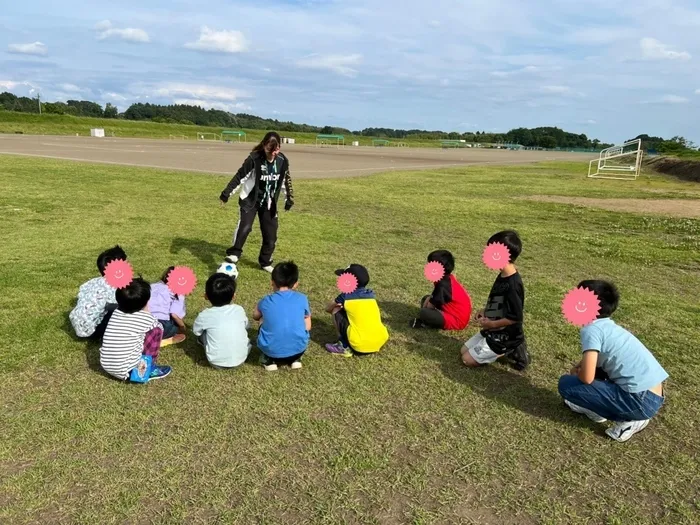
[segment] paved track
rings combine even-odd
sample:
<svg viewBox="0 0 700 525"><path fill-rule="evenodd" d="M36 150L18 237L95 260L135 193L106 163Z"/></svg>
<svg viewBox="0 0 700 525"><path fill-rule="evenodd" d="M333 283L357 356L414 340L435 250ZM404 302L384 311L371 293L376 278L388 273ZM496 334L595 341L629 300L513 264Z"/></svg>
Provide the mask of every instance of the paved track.
<svg viewBox="0 0 700 525"><path fill-rule="evenodd" d="M237 170L253 144L231 144L201 141L173 141L140 139L6 135L0 134L0 154L29 156L89 162L169 169L229 175ZM401 148L345 147L341 148L298 145L283 145L283 151L289 156L293 176L297 178L323 178L356 176L391 170L434 169L475 164L523 164L547 160L588 160L592 155L564 152L516 151L476 149Z"/></svg>

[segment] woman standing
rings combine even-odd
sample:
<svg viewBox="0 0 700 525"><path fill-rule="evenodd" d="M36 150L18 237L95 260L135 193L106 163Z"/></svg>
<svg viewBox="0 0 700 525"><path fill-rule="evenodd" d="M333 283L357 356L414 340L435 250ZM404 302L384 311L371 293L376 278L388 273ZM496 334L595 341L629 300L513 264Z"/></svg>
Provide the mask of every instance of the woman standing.
<svg viewBox="0 0 700 525"><path fill-rule="evenodd" d="M258 214L262 236L262 244L258 261L262 269L271 273L273 269L272 258L276 242L278 225L277 202L281 191L285 192L285 211L289 211L294 204L292 186L289 170L289 161L280 151L281 138L277 132L268 132L260 143L256 146L221 194L220 199L223 205L228 202L230 195L240 188L240 218L233 236L232 246L226 250L226 262L237 263L242 254L243 247L250 232L256 215Z"/></svg>

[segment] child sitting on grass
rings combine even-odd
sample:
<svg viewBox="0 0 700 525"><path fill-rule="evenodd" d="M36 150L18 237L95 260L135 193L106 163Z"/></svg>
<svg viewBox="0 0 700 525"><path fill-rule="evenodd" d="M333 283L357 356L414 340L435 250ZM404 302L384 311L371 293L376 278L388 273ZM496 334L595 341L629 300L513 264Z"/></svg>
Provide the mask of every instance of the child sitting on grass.
<svg viewBox="0 0 700 525"><path fill-rule="evenodd" d="M428 254L428 262L439 262L444 270L444 274L440 281L435 283L432 295L423 297L420 304L421 308L419 317L414 319L409 323L411 328L430 328L444 330L464 330L468 325L471 315L472 305L470 296L453 274L455 263L454 257L448 250L439 250Z"/></svg>
<svg viewBox="0 0 700 525"><path fill-rule="evenodd" d="M183 320L186 314L185 297L172 293L167 284L168 274L176 268L171 265L163 274L160 281L151 285L151 298L149 302L149 310L153 315L161 324L163 328L163 337L162 346L174 343L179 343L185 340L185 335L186 327Z"/></svg>
<svg viewBox="0 0 700 525"><path fill-rule="evenodd" d="M206 357L211 366L218 369L227 369L237 367L245 362L249 354L251 347L247 332L248 320L245 311L241 306L234 304L236 288L236 280L231 276L221 273L215 273L209 277L206 283L205 299L211 303L212 307L201 312L194 321L193 332L205 349Z"/></svg>
<svg viewBox="0 0 700 525"><path fill-rule="evenodd" d="M609 318L616 311L619 301L619 293L612 283L598 280L582 281L578 286L594 292L600 301L600 309L597 320L583 327L580 332L583 356L579 364L571 370L570 374L562 376L559 381L558 389L566 404L572 411L583 414L598 424L610 420L616 423L605 431L607 435L618 442L624 442L645 428L664 403L664 382L669 376L652 354L635 336Z"/></svg>
<svg viewBox="0 0 700 525"><path fill-rule="evenodd" d="M132 371L138 366L143 356L151 356L153 364L149 380L164 378L170 374L172 370L170 366L158 366L154 363L158 357L163 330L159 322L148 310L148 303L151 295L149 283L140 277L133 279L129 285L116 291L116 299L118 307L112 315L105 331L100 353L100 363L104 371L115 378L122 380L128 380Z"/></svg>
<svg viewBox="0 0 700 525"><path fill-rule="evenodd" d="M266 371L276 371L279 365L290 365L293 370L302 368L301 359L306 350L310 338L311 320L310 306L306 296L296 291L298 285L299 271L297 265L292 262L285 262L275 265L272 274L272 285L274 292L261 300L255 309L253 318L261 323L257 344L262 353L261 362Z"/></svg>
<svg viewBox="0 0 700 525"><path fill-rule="evenodd" d="M378 352L387 341L389 337L387 329L382 323L381 316L374 292L367 288L370 279L368 271L364 266L357 264L352 264L346 269L336 270L335 274L339 276L348 273L353 275L357 280L357 288L353 293L341 294L327 306L326 311L332 315L339 337L339 342L332 344L326 344L326 350L331 353L350 357L354 354L359 355L365 355Z"/></svg>
<svg viewBox="0 0 700 525"><path fill-rule="evenodd" d="M112 313L117 307L115 296L115 289L108 285L104 277L106 266L111 262L117 260L126 260L127 256L123 249L117 245L101 253L97 259L97 267L101 276L92 279L80 286L76 307L69 313L69 318L77 336L83 338L101 339Z"/></svg>
<svg viewBox="0 0 700 525"><path fill-rule="evenodd" d="M523 327L524 304L525 292L521 277L514 263L522 251L522 243L517 233L513 231L504 231L494 234L486 244L501 243L507 247L511 261L503 268L492 286L485 309L476 314L475 319L481 327L481 331L468 340L462 348L461 352L463 364L471 368L493 363L504 355L513 360L513 366L518 370L524 370L530 363Z"/></svg>

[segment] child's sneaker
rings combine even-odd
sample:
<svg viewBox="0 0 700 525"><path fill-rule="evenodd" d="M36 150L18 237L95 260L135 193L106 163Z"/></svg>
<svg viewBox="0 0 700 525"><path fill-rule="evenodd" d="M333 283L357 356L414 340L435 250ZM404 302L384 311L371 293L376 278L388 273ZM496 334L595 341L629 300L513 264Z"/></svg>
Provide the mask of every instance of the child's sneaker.
<svg viewBox="0 0 700 525"><path fill-rule="evenodd" d="M531 363L531 359L527 349L527 344L524 340L520 345L513 350L508 356L513 362L513 366L516 370L521 371L525 370L529 365Z"/></svg>
<svg viewBox="0 0 700 525"><path fill-rule="evenodd" d="M271 274L273 272L274 268L272 265L268 265L266 266L261 266L261 269Z"/></svg>
<svg viewBox="0 0 700 525"><path fill-rule="evenodd" d="M352 352L348 349L344 348L343 344L339 342L337 343L329 343L325 345L326 350L330 353L338 355L342 355L345 357L352 357Z"/></svg>
<svg viewBox="0 0 700 525"><path fill-rule="evenodd" d="M631 438L635 434L643 430L648 425L650 420L641 420L639 421L618 422L612 427L606 429L606 434L613 439L619 442L625 442Z"/></svg>
<svg viewBox="0 0 700 525"><path fill-rule="evenodd" d="M409 323L409 327L412 328L417 329L424 328L425 324L418 318L413 318Z"/></svg>
<svg viewBox="0 0 700 525"><path fill-rule="evenodd" d="M172 371L172 367L168 366L160 366L156 365L152 370L149 377L149 381L153 380L162 379L170 375Z"/></svg>
<svg viewBox="0 0 700 525"><path fill-rule="evenodd" d="M279 370L278 369L278 367L276 363L266 355L262 354L260 359L260 363L266 371L270 372Z"/></svg>
<svg viewBox="0 0 700 525"><path fill-rule="evenodd" d="M182 343L186 338L185 334L177 334L171 338L161 340L161 342L160 347L163 348L172 345Z"/></svg>
<svg viewBox="0 0 700 525"><path fill-rule="evenodd" d="M579 406L567 400L564 400L565 404L573 411L577 413L585 415L591 420L596 423L604 423L608 420L588 409Z"/></svg>
<svg viewBox="0 0 700 525"><path fill-rule="evenodd" d="M226 255L225 262L226 262L234 264L237 264L240 258L234 255L228 255L227 257Z"/></svg>
<svg viewBox="0 0 700 525"><path fill-rule="evenodd" d="M295 360L297 361L292 362L290 366L290 367L292 370L296 370L301 369L303 365L302 364L300 360Z"/></svg>

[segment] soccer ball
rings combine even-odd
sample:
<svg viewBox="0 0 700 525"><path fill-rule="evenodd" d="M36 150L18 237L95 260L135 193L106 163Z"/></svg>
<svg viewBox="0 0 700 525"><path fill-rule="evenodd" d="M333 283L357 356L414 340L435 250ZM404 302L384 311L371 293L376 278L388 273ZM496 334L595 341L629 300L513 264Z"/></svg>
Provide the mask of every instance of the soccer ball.
<svg viewBox="0 0 700 525"><path fill-rule="evenodd" d="M226 261L221 264L217 270L217 273L222 273L230 276L236 279L239 274L236 264Z"/></svg>

